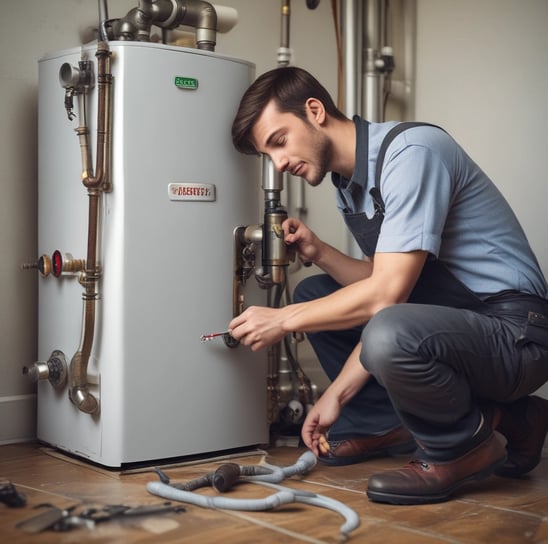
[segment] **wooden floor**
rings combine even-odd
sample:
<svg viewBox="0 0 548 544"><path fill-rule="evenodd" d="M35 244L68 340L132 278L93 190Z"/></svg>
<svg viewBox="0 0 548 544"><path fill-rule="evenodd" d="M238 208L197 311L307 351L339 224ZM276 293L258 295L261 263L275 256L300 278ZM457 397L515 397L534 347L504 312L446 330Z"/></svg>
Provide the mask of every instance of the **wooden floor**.
<svg viewBox="0 0 548 544"><path fill-rule="evenodd" d="M0 477L10 480L27 498L27 506L14 509L0 503L0 541L7 543L136 543L141 544L200 543L246 544L267 543L335 543L341 541L339 530L344 520L339 514L322 508L300 504L286 505L267 512L216 511L187 504L185 512L98 523L94 528L79 528L64 532L48 531L30 535L15 525L45 510L36 505L49 503L60 508L122 504L134 506L164 502L146 491L146 483L158 479L148 468L135 471L111 471L73 459L38 444L18 444L0 447ZM360 514L361 525L350 536L350 542L380 544L487 543L491 544L548 543L548 453L545 448L542 462L528 477L516 480L495 477L465 486L451 502L420 506L393 506L369 502L364 493L369 475L387 468L395 468L405 463L405 459L380 459L353 466L332 468L317 465L307 476L285 480L284 485L328 496L343 502ZM241 465L257 464L264 461L280 466L292 465L305 450L298 448L280 447L249 452L230 460ZM185 482L218 468L222 461L202 460L195 464L181 464L162 467L172 481ZM227 496L253 498L266 496L273 491L255 484L245 483L235 487ZM213 489L199 491L204 494L214 494Z"/></svg>

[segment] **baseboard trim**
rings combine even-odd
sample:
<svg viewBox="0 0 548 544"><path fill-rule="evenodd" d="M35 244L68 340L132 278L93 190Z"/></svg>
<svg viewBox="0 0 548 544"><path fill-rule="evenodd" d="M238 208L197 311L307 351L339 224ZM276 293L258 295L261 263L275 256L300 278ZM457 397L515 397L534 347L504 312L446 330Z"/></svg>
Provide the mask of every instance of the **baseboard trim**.
<svg viewBox="0 0 548 544"><path fill-rule="evenodd" d="M0 397L0 445L22 442L31 441L36 439L36 394L29 394L27 395L21 395Z"/></svg>

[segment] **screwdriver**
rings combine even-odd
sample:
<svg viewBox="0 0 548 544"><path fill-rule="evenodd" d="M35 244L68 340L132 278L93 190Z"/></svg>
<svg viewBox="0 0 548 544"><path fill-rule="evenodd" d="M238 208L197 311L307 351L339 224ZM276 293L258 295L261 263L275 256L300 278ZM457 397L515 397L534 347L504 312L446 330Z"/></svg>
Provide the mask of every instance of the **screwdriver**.
<svg viewBox="0 0 548 544"><path fill-rule="evenodd" d="M205 334L200 337L200 342L202 343L210 341L217 337L221 336L230 335L230 331L226 331L224 332L220 332Z"/></svg>

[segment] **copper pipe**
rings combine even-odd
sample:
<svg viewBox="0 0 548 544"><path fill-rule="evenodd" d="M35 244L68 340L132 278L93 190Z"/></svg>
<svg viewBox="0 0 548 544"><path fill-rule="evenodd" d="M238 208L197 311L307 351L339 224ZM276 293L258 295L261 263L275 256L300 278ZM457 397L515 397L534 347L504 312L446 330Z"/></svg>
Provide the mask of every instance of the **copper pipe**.
<svg viewBox="0 0 548 544"><path fill-rule="evenodd" d="M98 187L103 183L106 167L106 159L108 156L108 148L110 144L110 121L112 77L110 70L110 58L111 54L107 42L99 42L97 48L96 56L98 60L98 99L97 130L97 147L96 166L95 177L89 169L90 165L86 166L82 173L82 180L85 187Z"/></svg>
<svg viewBox="0 0 548 544"><path fill-rule="evenodd" d="M88 236L86 265L79 282L84 286L83 300L84 304L83 315L82 337L78 351L74 355L70 364L70 385L69 396L71 400L83 413L96 414L99 410L99 402L90 392L87 377L87 370L95 336L96 302L98 295L97 284L102 272L97 262L97 250L99 211L102 191L110 189L108 180L112 126L111 116L112 80L110 69L110 58L111 54L107 42L99 42L97 47L98 71L97 149L95 175L91 170L91 156L89 144L89 131L85 121L76 131L80 141L82 161L82 182L88 190L89 203L88 212Z"/></svg>

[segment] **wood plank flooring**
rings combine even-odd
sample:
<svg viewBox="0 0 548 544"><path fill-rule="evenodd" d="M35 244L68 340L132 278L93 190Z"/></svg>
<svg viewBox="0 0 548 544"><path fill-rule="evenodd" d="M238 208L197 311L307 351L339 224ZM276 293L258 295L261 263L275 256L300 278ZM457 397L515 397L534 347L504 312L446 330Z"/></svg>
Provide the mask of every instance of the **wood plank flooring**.
<svg viewBox="0 0 548 544"><path fill-rule="evenodd" d="M145 484L158 478L150 469L127 471L111 471L66 456L39 444L17 444L0 447L0 477L11 481L27 498L27 506L14 509L0 503L0 540L5 543L38 544L48 543L65 544L88 542L97 543L177 544L336 543L341 541L340 528L344 520L339 514L323 508L301 504L284 505L267 512L245 512L212 510L184 504L186 511L99 523L93 528L78 528L63 532L44 531L38 534L28 534L16 526L21 521L36 515L45 509L35 507L47 502L61 508L123 504L130 506L161 503L165 501L148 493ZM364 494L368 477L373 473L405 464L406 458L381 459L346 467L326 467L319 464L307 475L286 480L283 485L331 497L354 509L360 516L360 527L350 534L349 542L379 544L403 543L408 544L516 544L523 543L548 544L548 453L545 448L542 463L529 475L521 479L505 479L494 476L480 483L467 484L450 502L420 506L394 506L371 503ZM242 454L231 461L243 465L257 464L264 461L280 466L292 465L303 452L303 448L277 447ZM162 466L173 482L185 482L210 472L226 461L204 459L197 463ZM236 487L225 496L240 498L257 498L272 494L272 490L255 484L245 483ZM212 488L199 491L205 495L216 494Z"/></svg>

